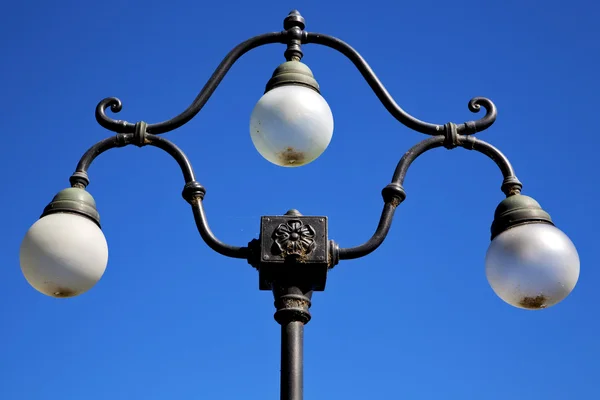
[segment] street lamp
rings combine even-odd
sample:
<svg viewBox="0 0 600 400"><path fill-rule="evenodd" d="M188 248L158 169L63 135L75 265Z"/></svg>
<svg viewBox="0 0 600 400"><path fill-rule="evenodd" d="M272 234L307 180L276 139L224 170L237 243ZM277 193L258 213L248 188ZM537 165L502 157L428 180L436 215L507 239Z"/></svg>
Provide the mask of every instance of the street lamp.
<svg viewBox="0 0 600 400"><path fill-rule="evenodd" d="M275 319L281 326L281 399L302 399L303 329L311 317L309 311L313 291L324 291L328 271L341 261L367 256L381 245L389 231L395 210L405 199L404 178L413 161L427 151L440 147L451 149L459 147L483 153L495 162L503 174L502 190L507 197L497 206L491 229L491 243L485 259L486 275L493 290L503 301L520 308L534 310L552 306L567 297L577 283L580 267L577 251L567 236L555 227L548 213L532 198L521 194L522 186L507 158L497 148L472 136L490 127L497 118L496 107L488 98L474 97L468 104L470 111L477 113L482 106L487 112L481 119L458 124L437 125L418 120L399 107L358 52L341 40L330 36L305 31L305 21L298 11L292 11L284 20L284 30L254 37L238 45L224 59L191 105L179 115L167 121L155 124L135 123L112 119L105 113L109 107L114 114L121 110L121 101L113 97L102 100L96 108L96 119L100 125L117 134L95 144L83 155L70 179L71 187L59 192L26 234L20 249L21 269L28 282L40 292L52 297L71 297L86 292L100 280L107 266L108 250L93 197L87 192L89 167L96 157L108 150L129 145L158 147L172 156L180 166L185 182L182 194L191 207L201 237L211 249L225 256L247 260L258 271L259 289L272 291L275 298ZM384 206L376 231L368 241L356 247L343 248L328 238L328 221L326 216L303 216L295 209L281 215L261 216L260 237L240 247L222 243L210 230L203 206L205 188L198 182L188 159L178 147L159 135L174 130L190 121L203 107L231 67L243 54L257 47L274 43L286 44L285 62L276 68L250 118L250 134L257 151L270 162L284 167L298 167L316 160L326 149L333 135L333 116L310 69L302 61L302 44L320 44L339 51L352 61L386 109L402 124L430 137L418 143L401 157L390 184L382 190Z"/></svg>

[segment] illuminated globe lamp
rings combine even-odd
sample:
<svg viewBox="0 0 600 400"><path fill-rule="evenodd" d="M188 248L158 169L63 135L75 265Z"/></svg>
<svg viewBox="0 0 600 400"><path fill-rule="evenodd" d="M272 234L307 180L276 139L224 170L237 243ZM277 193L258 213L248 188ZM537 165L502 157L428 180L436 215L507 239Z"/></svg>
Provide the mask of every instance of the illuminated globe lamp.
<svg viewBox="0 0 600 400"><path fill-rule="evenodd" d="M328 146L332 138L334 125L332 113L328 104L320 94L319 86L308 66L297 60L290 60L277 67L267 84L265 93L256 104L250 118L250 133L253 144L259 153L267 160L274 164L285 167L296 167L308 164L320 156Z"/></svg>
<svg viewBox="0 0 600 400"><path fill-rule="evenodd" d="M508 197L498 205L492 227L492 240L486 255L485 267L487 279L495 293L507 303L519 308L533 310L546 308L555 305L567 297L575 287L580 273L580 260L575 246L563 232L554 226L549 214L543 210L537 201L527 196L517 194Z"/></svg>
<svg viewBox="0 0 600 400"><path fill-rule="evenodd" d="M107 243L100 226L99 217L93 197L84 188L72 187L60 191L45 209L41 216L26 233L20 248L20 261L21 269L27 281L33 288L46 295L59 298L74 297L91 289L101 278L106 268L108 257Z"/></svg>

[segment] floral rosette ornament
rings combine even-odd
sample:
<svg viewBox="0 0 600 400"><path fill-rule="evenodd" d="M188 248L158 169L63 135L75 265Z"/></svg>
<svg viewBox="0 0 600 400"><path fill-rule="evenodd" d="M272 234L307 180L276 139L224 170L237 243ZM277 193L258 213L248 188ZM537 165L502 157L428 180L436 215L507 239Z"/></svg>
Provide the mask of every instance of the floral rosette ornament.
<svg viewBox="0 0 600 400"><path fill-rule="evenodd" d="M305 225L299 220L291 220L287 222L280 224L274 232L272 236L279 254L283 254L285 256L294 255L300 257L307 255L316 248L314 239L316 234L314 229L309 225Z"/></svg>

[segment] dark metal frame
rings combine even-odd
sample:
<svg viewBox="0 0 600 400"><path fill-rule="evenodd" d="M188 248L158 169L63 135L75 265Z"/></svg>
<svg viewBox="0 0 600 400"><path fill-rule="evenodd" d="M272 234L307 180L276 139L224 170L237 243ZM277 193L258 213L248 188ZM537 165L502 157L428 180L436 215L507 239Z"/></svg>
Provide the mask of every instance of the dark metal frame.
<svg viewBox="0 0 600 400"><path fill-rule="evenodd" d="M275 319L281 326L281 399L301 400L303 391L303 327L311 318L309 311L312 292L324 290L328 270L342 260L356 259L368 255L380 246L388 234L396 207L406 198L403 184L407 171L416 158L429 150L440 147L451 149L459 147L483 153L494 161L500 169L504 178L501 188L507 197L498 207L492 230L492 237L517 224L536 222L552 223L550 218L532 198L520 195L522 186L507 158L495 147L471 136L490 127L496 119L497 109L490 99L475 96L468 104L469 111L476 113L483 107L487 113L480 119L457 124L451 122L441 125L424 122L410 115L397 104L360 54L344 41L328 35L306 32L304 19L297 11L293 11L284 19L284 31L256 36L236 46L222 61L190 106L180 114L167 121L151 124L143 122L134 123L110 118L106 113L107 108L117 114L122 108L122 102L114 97L105 98L96 106L96 120L100 125L116 134L97 143L84 154L70 180L72 188L84 190L89 183L87 171L96 157L108 150L129 145L158 147L171 155L180 166L185 184L181 195L190 205L201 237L211 249L225 256L246 260L259 271L259 289L272 291L275 298ZM248 51L273 42L287 45L285 56L288 61L299 61L302 57L301 44L318 44L337 50L351 60L386 109L401 123L411 129L432 136L415 145L402 156L395 170L390 184L382 190L384 205L377 228L370 239L357 247L341 248L327 236L327 217L303 216L296 210L290 210L284 216L262 216L260 237L251 241L247 246L232 246L217 239L209 227L203 205L205 189L197 180L188 158L176 145L159 135L177 129L189 121L201 110L234 63ZM45 210L43 216L53 212L76 212L91 218L99 225L99 217L88 193L73 194L66 188Z"/></svg>

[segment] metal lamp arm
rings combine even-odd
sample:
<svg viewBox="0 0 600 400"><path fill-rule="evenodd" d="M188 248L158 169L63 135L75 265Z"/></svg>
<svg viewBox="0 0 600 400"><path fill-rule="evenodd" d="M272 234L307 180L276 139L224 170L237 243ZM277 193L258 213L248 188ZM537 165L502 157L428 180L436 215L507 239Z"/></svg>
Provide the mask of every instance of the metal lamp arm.
<svg viewBox="0 0 600 400"><path fill-rule="evenodd" d="M412 116L400 107L379 80L369 65L355 49L343 41L330 35L301 31L296 28L291 27L285 31L268 33L256 36L245 41L232 49L222 61L189 107L180 114L169 120L147 125L147 132L153 134L162 134L173 130L183 125L192 119L201 110L232 66L239 58L252 49L268 44L277 43L292 45L296 37L300 38L301 42L307 44L312 43L329 47L345 55L357 68L386 109L400 122L409 128L428 135L438 135L443 133L444 125L438 125L422 121ZM105 114L108 107L114 114L122 111L122 103L117 97L108 97L99 102L96 108L95 114L97 122L106 129L119 133L133 133L135 129L135 124L122 120L116 120ZM497 115L496 107L491 100L483 97L477 97L470 100L468 106L470 111L479 112L482 105L486 110L486 115L480 119L457 125L458 133L468 135L485 130L495 122Z"/></svg>
<svg viewBox="0 0 600 400"><path fill-rule="evenodd" d="M504 178L501 190L508 196L520 193L522 185L515 175L514 170L506 156L491 144L468 135L456 135L454 145L449 144L448 140L450 136L438 135L419 142L403 155L394 172L392 182L383 189L382 193L385 202L379 223L374 234L367 242L355 247L339 249L339 260L360 258L369 254L375 250L382 244L390 230L396 207L404 200L406 195L402 186L407 172L412 163L422 154L432 149L444 146L449 148L460 147L470 150L474 150L484 154L494 161L501 171ZM447 123L446 130L452 132L451 126Z"/></svg>
<svg viewBox="0 0 600 400"><path fill-rule="evenodd" d="M95 144L88 149L80 159L77 165L75 173L71 176L70 181L72 186L78 186L84 188L90 183L87 177L87 171L94 160L101 154L111 149L124 146L132 142L133 134L124 134L106 138Z"/></svg>
<svg viewBox="0 0 600 400"><path fill-rule="evenodd" d="M91 164L97 156L113 148L134 144L141 147L147 145L159 148L173 157L180 167L185 183L182 195L191 205L197 227L201 237L210 248L223 255L234 258L247 259L249 254L248 248L228 245L216 238L209 226L203 207L202 200L206 190L196 181L195 174L189 160L183 151L170 141L162 137L146 133L139 140L134 133L126 133L102 140L93 146L83 155L78 164L75 173L70 177L71 185L84 188L89 184L87 172Z"/></svg>
<svg viewBox="0 0 600 400"><path fill-rule="evenodd" d="M398 205L405 199L406 195L402 186L406 172L415 159L425 152L431 149L442 146L445 140L445 136L436 136L426 139L418 143L405 153L399 162L395 172L391 183L382 190L382 195L385 202L379 223L373 236L366 242L358 246L349 248L339 248L339 260L360 258L369 254L375 250L382 244L390 230L395 210Z"/></svg>
<svg viewBox="0 0 600 400"><path fill-rule="evenodd" d="M516 177L514 170L509 160L500 150L488 143L472 136L462 135L456 135L453 139L452 135L453 129L451 124L446 124L446 130L447 134L429 138L418 143L409 150L400 160L394 172L391 185L403 185L408 169L413 162L417 158L425 152L435 148L444 146L449 149L458 147L479 152L490 158L499 168L504 178L502 190L508 196L507 191L515 190L517 186L519 190L523 186Z"/></svg>
<svg viewBox="0 0 600 400"><path fill-rule="evenodd" d="M412 116L401 108L395 101L373 71L369 65L355 49L345 42L335 37L320 33L304 32L303 39L303 43L307 44L312 43L322 45L336 50L344 55L354 64L380 101L392 116L404 125L413 130L430 135L439 135L444 133L444 125L440 125L424 122ZM469 101L468 106L469 110L475 113L479 112L481 107L485 108L486 112L485 116L478 120L466 122L457 126L458 133L466 135L473 134L484 130L491 126L495 121L497 116L497 111L495 106L491 100L483 97L475 97Z"/></svg>
<svg viewBox="0 0 600 400"><path fill-rule="evenodd" d="M93 161L101 154L111 149L136 144L135 134L131 133L125 134L120 134L102 140L88 149L81 158L77 165L75 172L70 179L72 186L78 186L84 188L90 183L87 177L87 172ZM148 145L160 148L172 156L176 161L180 167L185 181L187 183L195 180L195 175L192 167L187 157L178 147L171 142L161 137L150 134L145 134L143 145Z"/></svg>
<svg viewBox="0 0 600 400"><path fill-rule="evenodd" d="M183 125L192 119L203 107L209 99L232 66L239 58L252 49L268 44L279 43L286 43L287 31L275 32L258 35L243 42L231 50L219 65L190 106L180 114L169 120L158 123L147 125L147 132L156 135L171 131ZM119 133L133 133L135 129L135 124L125 121L113 119L106 115L106 111L110 106L110 110L114 113L120 112L122 108L122 103L117 97L109 97L104 99L97 105L95 113L97 122L106 129Z"/></svg>
<svg viewBox="0 0 600 400"><path fill-rule="evenodd" d="M215 237L208 224L205 213L202 199L197 197L190 201L195 221L201 236L204 241L210 248L218 253L228 257L242 259L248 259L250 255L250 251L248 247L241 247L229 245L220 241L220 240Z"/></svg>
<svg viewBox="0 0 600 400"><path fill-rule="evenodd" d="M514 169L506 156L498 149L492 145L484 141L471 136L461 136L458 137L458 146L468 150L473 150L483 154L495 162L504 177L501 189L507 197L520 193L522 188L522 184L516 176Z"/></svg>
<svg viewBox="0 0 600 400"><path fill-rule="evenodd" d="M363 257L373 252L382 244L390 230L396 206L391 203L386 202L384 205L380 220L375 232L369 240L361 245L349 248L339 248L339 260L355 259Z"/></svg>

